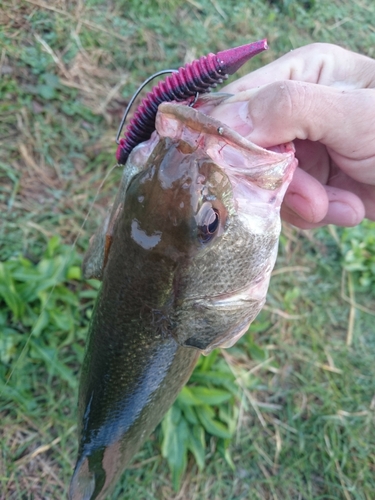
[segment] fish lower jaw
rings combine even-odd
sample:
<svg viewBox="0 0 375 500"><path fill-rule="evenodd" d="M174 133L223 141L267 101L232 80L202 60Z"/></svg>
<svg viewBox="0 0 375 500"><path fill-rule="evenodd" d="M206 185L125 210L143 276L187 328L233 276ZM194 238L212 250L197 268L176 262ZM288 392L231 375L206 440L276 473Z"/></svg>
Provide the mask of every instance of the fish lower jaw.
<svg viewBox="0 0 375 500"><path fill-rule="evenodd" d="M202 354L207 355L215 348L228 348L233 346L248 330L251 324L260 312L266 301L266 296L273 267L273 261L268 264L261 277L254 281L248 286L233 292L216 296L209 299L203 299L199 304L205 308L216 310L218 315L230 314L234 310L242 310L242 320L236 323L232 326L223 334L216 338L204 349L202 349Z"/></svg>
<svg viewBox="0 0 375 500"><path fill-rule="evenodd" d="M258 304L258 306L256 309L251 311L251 315L243 321L235 325L224 335L217 339L209 345L206 349L202 350L202 354L206 355L210 354L213 349L218 348L229 348L233 346L248 330L252 322L256 317L259 313L265 303L265 299Z"/></svg>

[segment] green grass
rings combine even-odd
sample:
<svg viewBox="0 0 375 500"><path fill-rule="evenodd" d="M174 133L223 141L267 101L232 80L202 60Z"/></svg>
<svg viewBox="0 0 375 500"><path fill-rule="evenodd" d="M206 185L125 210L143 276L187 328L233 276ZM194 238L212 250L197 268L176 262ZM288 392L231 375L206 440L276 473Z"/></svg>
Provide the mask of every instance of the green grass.
<svg viewBox="0 0 375 500"><path fill-rule="evenodd" d="M267 36L271 48L240 69L239 76L302 44L318 41L336 43L375 57L375 8L372 1L226 1L222 0L90 1L86 2L3 0L0 16L0 274L0 500L62 498L66 493L76 453L76 404L79 369L96 283L84 283L78 270L87 242L114 195L120 172L113 169L116 130L126 103L141 81L157 70L178 66L195 57ZM136 457L119 484L113 499L297 499L373 499L375 488L375 431L374 238L374 224L368 222L352 230L328 229L304 232L285 227L267 305L249 332L233 349L202 359L189 384L190 393L183 392L164 425L160 425ZM186 421L199 443L187 450L182 438L174 449L167 435L175 426L183 436ZM212 399L204 414L199 398L209 387ZM176 467L176 452L182 451L182 466ZM186 403L189 394L198 398L193 406Z"/></svg>

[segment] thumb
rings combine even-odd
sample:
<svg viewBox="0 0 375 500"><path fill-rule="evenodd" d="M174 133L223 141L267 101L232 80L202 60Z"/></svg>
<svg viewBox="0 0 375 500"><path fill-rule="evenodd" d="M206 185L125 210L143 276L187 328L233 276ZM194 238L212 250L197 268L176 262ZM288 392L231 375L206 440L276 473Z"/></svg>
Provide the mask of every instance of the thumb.
<svg viewBox="0 0 375 500"><path fill-rule="evenodd" d="M344 170L351 169L350 175L359 181L375 182L375 171L373 164L375 153L373 134L375 127L375 89L365 89L345 90L316 84L297 81L282 81L271 83L262 87L245 91L234 95L225 101L226 110L217 108L216 113L225 113L226 123L253 142L263 147L270 147L297 139L315 141L319 141L327 147L333 160ZM361 162L361 168L353 172L353 162Z"/></svg>
<svg viewBox="0 0 375 500"><path fill-rule="evenodd" d="M259 87L246 90L233 95L215 108L211 114L218 119L225 117L225 123L256 144L265 148L292 141L296 139L307 139L324 142L323 139L334 142L326 136L331 134L332 122L340 121L342 126L345 109L339 101L342 90L315 84L297 81L286 80L275 82ZM346 132L340 132L341 136Z"/></svg>
<svg viewBox="0 0 375 500"><path fill-rule="evenodd" d="M352 120L346 120L351 108L355 106L351 92L316 84L297 81L283 81L269 84L252 91L248 96L238 94L237 98L248 99L247 108L247 117L249 128L248 138L261 146L266 147L291 141L295 139L319 141L327 146L335 149L341 147L344 137L347 141L348 135L357 128ZM358 110L358 102L356 106Z"/></svg>

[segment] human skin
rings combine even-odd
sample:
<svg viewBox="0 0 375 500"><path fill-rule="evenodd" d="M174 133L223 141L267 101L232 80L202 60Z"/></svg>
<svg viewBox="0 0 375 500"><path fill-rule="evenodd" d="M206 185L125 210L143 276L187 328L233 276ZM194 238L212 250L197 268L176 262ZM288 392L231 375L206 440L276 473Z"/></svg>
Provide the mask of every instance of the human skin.
<svg viewBox="0 0 375 500"><path fill-rule="evenodd" d="M299 165L285 197L281 212L283 219L303 229L312 228L328 224L343 226L353 226L358 224L366 217L375 221L375 60L349 51L335 45L317 43L294 50L264 67L239 79L225 87L222 91L236 94L216 110L216 117L222 119L225 115L225 122L253 142L264 147L270 147L294 140Z"/></svg>

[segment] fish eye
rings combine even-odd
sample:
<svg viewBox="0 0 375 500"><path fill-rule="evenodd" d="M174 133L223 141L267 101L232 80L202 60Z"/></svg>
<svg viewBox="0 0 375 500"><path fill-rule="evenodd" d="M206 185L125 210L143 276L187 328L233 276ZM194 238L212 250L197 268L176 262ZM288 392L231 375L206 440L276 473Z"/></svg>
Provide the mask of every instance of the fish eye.
<svg viewBox="0 0 375 500"><path fill-rule="evenodd" d="M209 210L205 210L203 215L202 220L198 225L198 237L201 243L208 243L213 237L218 230L220 221L219 214L218 210L214 208L210 208Z"/></svg>

